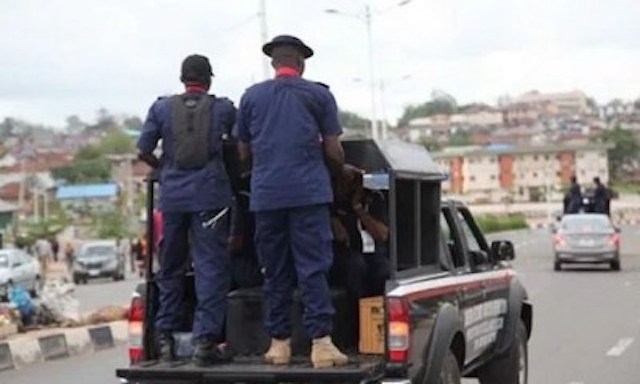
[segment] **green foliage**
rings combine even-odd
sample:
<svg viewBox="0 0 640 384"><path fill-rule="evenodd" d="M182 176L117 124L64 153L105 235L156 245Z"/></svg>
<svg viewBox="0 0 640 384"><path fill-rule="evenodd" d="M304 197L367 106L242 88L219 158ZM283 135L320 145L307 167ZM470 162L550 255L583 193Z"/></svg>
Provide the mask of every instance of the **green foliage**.
<svg viewBox="0 0 640 384"><path fill-rule="evenodd" d="M481 230L485 233L489 233L529 228L525 217L525 215L517 213L519 214L501 215L484 215L476 216L476 221Z"/></svg>
<svg viewBox="0 0 640 384"><path fill-rule="evenodd" d="M366 119L362 117L357 114L347 111L339 111L338 116L339 121L341 126L344 128L359 130L364 130L369 128L371 124L370 120Z"/></svg>
<svg viewBox="0 0 640 384"><path fill-rule="evenodd" d="M106 156L112 154L121 154L132 153L134 150L134 145L132 139L123 132L118 130L108 133L97 145L89 145L79 149L74 157L73 163L68 166L57 168L52 170L52 174L55 179L61 179L73 184L78 183L107 182L110 178L111 174L109 161Z"/></svg>
<svg viewBox="0 0 640 384"><path fill-rule="evenodd" d="M432 138L428 137L422 137L421 139L420 137L420 142L428 151L432 152L436 152L442 149L442 147L440 143L436 140Z"/></svg>
<svg viewBox="0 0 640 384"><path fill-rule="evenodd" d="M127 227L126 218L122 215L120 213L111 211L112 212L105 212L98 214L94 217L94 223L93 228L98 238L103 239L118 238L127 236Z"/></svg>
<svg viewBox="0 0 640 384"><path fill-rule="evenodd" d="M473 143L473 139L471 134L467 131L458 131L449 136L448 145L451 146L463 146L472 145Z"/></svg>
<svg viewBox="0 0 640 384"><path fill-rule="evenodd" d="M113 131L107 134L99 144L97 149L99 150L101 154L123 154L132 153L134 150L134 143L131 137L130 137L120 130L116 130L118 131Z"/></svg>
<svg viewBox="0 0 640 384"><path fill-rule="evenodd" d="M609 160L613 180L620 180L625 171L634 167L636 162L640 159L639 153L640 149L640 145L637 138L631 130L625 129L618 125L613 129L603 131L601 135L595 140L598 142L612 144L613 148L608 151Z"/></svg>
<svg viewBox="0 0 640 384"><path fill-rule="evenodd" d="M428 117L440 114L452 114L456 112L457 108L457 104L454 98L447 95L446 97L442 96L436 96L430 101L417 105L408 105L405 109L402 116L398 122L398 126L405 126L412 119L423 117Z"/></svg>

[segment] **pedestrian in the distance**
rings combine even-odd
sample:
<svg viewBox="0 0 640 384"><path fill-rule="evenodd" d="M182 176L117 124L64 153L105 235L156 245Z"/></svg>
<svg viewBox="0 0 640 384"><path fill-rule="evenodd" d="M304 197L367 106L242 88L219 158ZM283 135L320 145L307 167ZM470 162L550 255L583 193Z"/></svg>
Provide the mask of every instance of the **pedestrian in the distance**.
<svg viewBox="0 0 640 384"><path fill-rule="evenodd" d="M594 193L594 207L593 212L598 213L607 214L607 204L608 196L607 189L602 183L599 177L595 177L593 180L595 186Z"/></svg>
<svg viewBox="0 0 640 384"><path fill-rule="evenodd" d="M580 212L582 205L582 195L580 185L578 184L576 176L572 176L571 178L569 192L568 190L568 195L566 211L565 213L570 214L575 214Z"/></svg>

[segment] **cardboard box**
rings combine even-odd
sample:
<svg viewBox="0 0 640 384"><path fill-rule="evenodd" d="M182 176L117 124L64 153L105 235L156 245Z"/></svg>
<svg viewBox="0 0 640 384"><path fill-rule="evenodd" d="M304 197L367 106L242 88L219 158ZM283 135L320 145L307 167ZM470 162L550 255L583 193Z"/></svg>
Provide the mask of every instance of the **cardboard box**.
<svg viewBox="0 0 640 384"><path fill-rule="evenodd" d="M362 354L384 354L385 350L384 307L384 300L382 296L374 297L360 299L359 306L359 321L360 325L359 352Z"/></svg>

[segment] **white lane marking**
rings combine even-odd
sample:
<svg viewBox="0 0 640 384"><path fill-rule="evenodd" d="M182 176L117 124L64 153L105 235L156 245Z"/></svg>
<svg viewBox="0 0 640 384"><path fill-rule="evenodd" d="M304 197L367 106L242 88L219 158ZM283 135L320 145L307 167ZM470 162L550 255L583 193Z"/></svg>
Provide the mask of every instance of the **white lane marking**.
<svg viewBox="0 0 640 384"><path fill-rule="evenodd" d="M623 338L618 341L616 345L609 349L606 355L612 357L617 357L621 356L630 345L634 342L634 338Z"/></svg>
<svg viewBox="0 0 640 384"><path fill-rule="evenodd" d="M573 381L568 384L584 384L584 382L581 382Z"/></svg>
<svg viewBox="0 0 640 384"><path fill-rule="evenodd" d="M625 281L624 284L625 287L629 287L633 284L629 281Z"/></svg>

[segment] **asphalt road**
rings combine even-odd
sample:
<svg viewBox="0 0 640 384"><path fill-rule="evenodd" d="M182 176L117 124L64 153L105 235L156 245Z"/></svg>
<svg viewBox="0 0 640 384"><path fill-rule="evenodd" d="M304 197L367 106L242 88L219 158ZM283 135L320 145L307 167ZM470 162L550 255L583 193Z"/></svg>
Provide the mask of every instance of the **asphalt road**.
<svg viewBox="0 0 640 384"><path fill-rule="evenodd" d="M591 268L578 267L565 271L554 273L549 234L542 230L509 235L516 245L517 253L516 268L529 291L534 307L534 331L529 346L530 384L638 384L640 380L640 303L637 292L640 287L640 227L623 229L622 272L611 272L601 267ZM126 348L120 347L91 355L38 365L18 371L0 373L0 382L7 384L62 383L69 384L81 383L114 384L119 382L113 376L115 367L126 364ZM122 283L98 282L79 288L78 295L95 301L104 299L111 302L122 294L128 297L127 284L133 285L134 279ZM477 383L477 380L464 380L465 384Z"/></svg>
<svg viewBox="0 0 640 384"><path fill-rule="evenodd" d="M115 282L110 278L90 280L86 285L81 284L76 286L75 295L79 302L80 312L83 313L91 311L107 305L125 305L129 303L131 295L137 284L143 281L135 275L128 273L126 280Z"/></svg>

